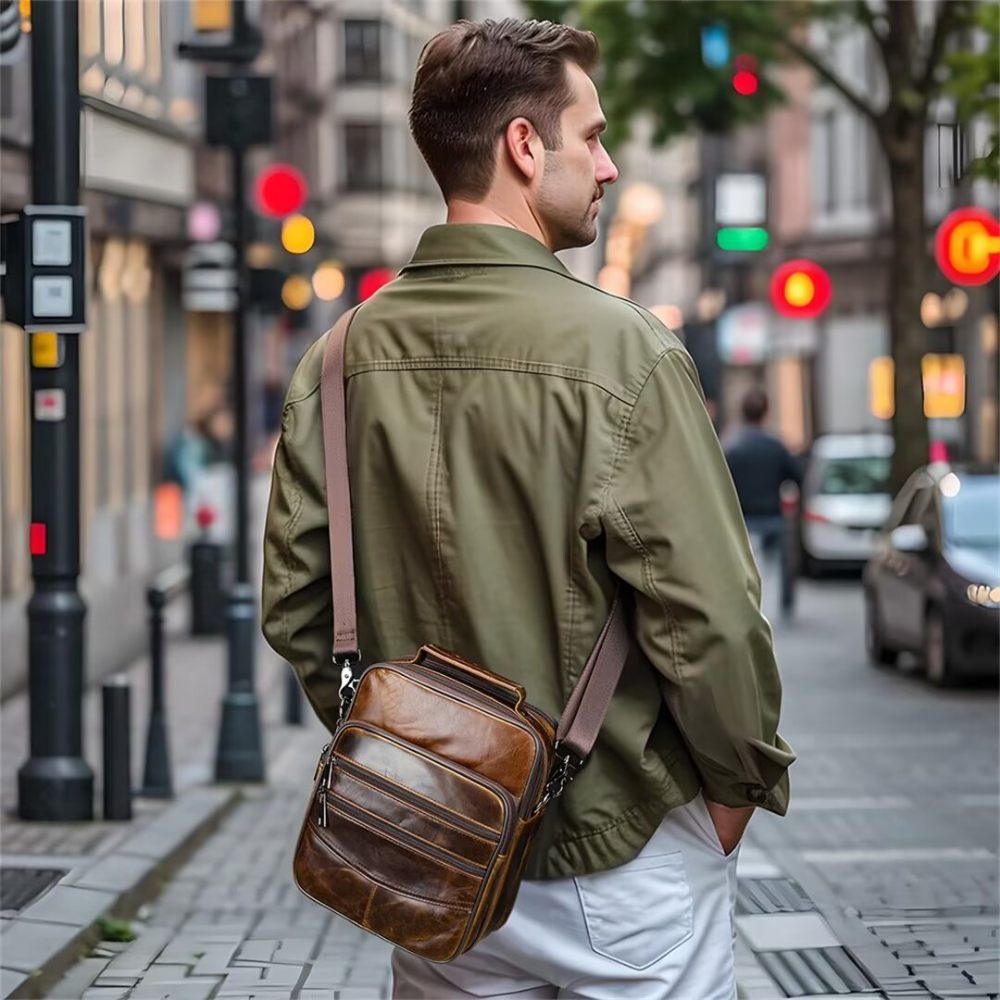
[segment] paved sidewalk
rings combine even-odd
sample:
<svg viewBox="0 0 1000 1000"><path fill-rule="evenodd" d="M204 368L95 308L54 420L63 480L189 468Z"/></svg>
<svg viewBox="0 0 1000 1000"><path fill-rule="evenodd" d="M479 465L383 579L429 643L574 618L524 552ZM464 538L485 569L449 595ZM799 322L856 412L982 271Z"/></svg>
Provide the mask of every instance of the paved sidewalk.
<svg viewBox="0 0 1000 1000"><path fill-rule="evenodd" d="M374 1000L390 996L389 945L359 930L304 897L293 884L290 870L294 841L309 792L313 762L325 735L318 723L314 722L293 738L271 768L269 788L252 791L176 876L135 927L140 937L118 953L101 948L79 965L47 995L62 1000L206 1000L211 997L270 998L312 998L318 1000ZM738 974L742 996L771 1000L782 995L745 947L740 947Z"/></svg>

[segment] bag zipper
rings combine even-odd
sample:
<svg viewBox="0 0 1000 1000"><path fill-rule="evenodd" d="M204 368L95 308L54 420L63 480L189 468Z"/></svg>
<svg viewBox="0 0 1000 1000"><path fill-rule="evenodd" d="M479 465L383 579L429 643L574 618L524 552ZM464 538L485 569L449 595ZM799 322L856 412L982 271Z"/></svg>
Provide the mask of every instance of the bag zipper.
<svg viewBox="0 0 1000 1000"><path fill-rule="evenodd" d="M348 720L338 731L336 741L338 745L346 731L353 728L389 743L406 752L423 758L434 765L450 771L487 789L500 799L504 813L503 827L497 850L498 855L503 853L513 833L514 822L518 816L515 799L512 794L494 781L460 764L449 760L399 738L366 722ZM332 773L334 757L332 752L327 773L327 786L320 786L324 790L329 787L329 777ZM345 755L340 755L339 759L343 760ZM337 751L336 745L332 750Z"/></svg>
<svg viewBox="0 0 1000 1000"><path fill-rule="evenodd" d="M453 812L445 807L417 795L403 786L389 780L357 764L348 757L339 755L335 767L344 771L360 782L387 794L401 799L417 810L435 819L473 836L494 843L499 839L499 833Z"/></svg>
<svg viewBox="0 0 1000 1000"><path fill-rule="evenodd" d="M536 793L539 783L548 772L548 767L539 767L538 761L546 759L545 749L542 739L532 726L515 715L507 716L500 714L487 698L482 696L470 699L493 717L503 722L515 725L531 737L536 747L536 758L523 799L524 807L522 815L526 816L533 810ZM457 691L455 685L448 682L447 676L429 678L421 674L414 664L393 662L392 667L417 682L459 702L461 700L455 696L460 694L464 700L470 696L464 691ZM382 665L373 664L369 670Z"/></svg>
<svg viewBox="0 0 1000 1000"><path fill-rule="evenodd" d="M360 825L380 834L390 840L401 844L417 853L451 866L472 876L482 878L486 869L454 855L411 834L361 809L341 797L330 803L329 810L341 813Z"/></svg>

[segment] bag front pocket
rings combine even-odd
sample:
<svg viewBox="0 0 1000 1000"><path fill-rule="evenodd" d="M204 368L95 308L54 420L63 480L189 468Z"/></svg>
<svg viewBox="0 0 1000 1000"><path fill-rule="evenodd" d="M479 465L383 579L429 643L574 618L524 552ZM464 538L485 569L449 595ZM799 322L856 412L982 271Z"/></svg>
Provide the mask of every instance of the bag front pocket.
<svg viewBox="0 0 1000 1000"><path fill-rule="evenodd" d="M637 858L616 869L574 878L592 947L596 953L634 969L644 969L658 961L689 939L693 932L693 902L682 853Z"/></svg>

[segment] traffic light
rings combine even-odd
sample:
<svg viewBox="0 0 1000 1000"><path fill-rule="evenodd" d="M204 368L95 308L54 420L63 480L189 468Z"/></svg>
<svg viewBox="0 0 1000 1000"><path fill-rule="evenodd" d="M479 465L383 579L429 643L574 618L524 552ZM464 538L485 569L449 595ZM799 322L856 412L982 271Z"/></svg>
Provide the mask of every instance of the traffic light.
<svg viewBox="0 0 1000 1000"><path fill-rule="evenodd" d="M736 57L734 61L734 72L732 78L733 89L742 96L752 96L758 91L760 84L758 73L758 65L755 57L744 54Z"/></svg>
<svg viewBox="0 0 1000 1000"><path fill-rule="evenodd" d="M294 166L280 163L267 167L258 175L255 186L255 199L258 210L265 216L281 219L299 211L308 197L308 188L304 176Z"/></svg>
<svg viewBox="0 0 1000 1000"><path fill-rule="evenodd" d="M380 288L392 281L396 277L395 272L388 268L377 268L367 272L360 277L358 288L358 298L361 303L374 295Z"/></svg>
<svg viewBox="0 0 1000 1000"><path fill-rule="evenodd" d="M196 32L203 33L226 31L231 31L233 24L233 12L231 0L193 0L191 7L192 24Z"/></svg>
<svg viewBox="0 0 1000 1000"><path fill-rule="evenodd" d="M969 286L986 284L994 280L1000 272L1000 223L988 211L977 208L960 208L950 213L939 226L935 239L935 258L942 272L955 284Z"/></svg>
<svg viewBox="0 0 1000 1000"><path fill-rule="evenodd" d="M772 277L770 287L771 300L776 311L787 318L810 319L820 316L828 306L832 295L830 279L825 270L813 261L802 259L797 259L786 262L778 267Z"/></svg>
<svg viewBox="0 0 1000 1000"><path fill-rule="evenodd" d="M769 239L768 231L764 227L750 226L739 226L737 227L723 227L718 230L716 236L716 242L719 249L726 251L759 252L767 247Z"/></svg>
<svg viewBox="0 0 1000 1000"><path fill-rule="evenodd" d="M312 248L315 242L315 228L311 220L303 215L292 215L285 219L282 225L281 236L282 245L287 252L295 254L304 254Z"/></svg>

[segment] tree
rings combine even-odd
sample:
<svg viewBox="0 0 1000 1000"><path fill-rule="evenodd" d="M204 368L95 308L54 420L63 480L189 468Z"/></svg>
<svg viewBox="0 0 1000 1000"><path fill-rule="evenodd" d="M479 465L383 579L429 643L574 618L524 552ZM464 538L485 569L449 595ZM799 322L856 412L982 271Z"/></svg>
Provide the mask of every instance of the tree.
<svg viewBox="0 0 1000 1000"><path fill-rule="evenodd" d="M887 296L891 352L895 362L895 392L893 486L898 489L909 474L928 459L928 431L923 409L921 360L926 348L926 333L920 319L920 302L927 285L928 237L925 207L925 136L937 100L953 96L959 115L990 115L994 136L987 155L972 166L978 174L997 177L998 54L995 43L974 52L969 43L975 29L995 39L1000 11L996 3L977 0L940 0L933 8L908 0L869 3L865 0L635 0L535 0L527 5L535 16L566 20L594 31L601 42L604 71L600 89L613 126L611 141L622 138L635 116L648 114L654 123L654 141L662 142L691 128L720 133L763 114L782 96L767 79L766 68L778 61L800 61L812 69L820 85L832 88L872 125L886 163L891 199L891 244ZM729 70L705 67L701 54L701 29L714 23L727 26L733 51L753 55L760 65L763 87L752 101L736 96L729 85ZM843 31L862 29L870 37L883 84L873 92L844 77L814 41L818 24L827 39Z"/></svg>

